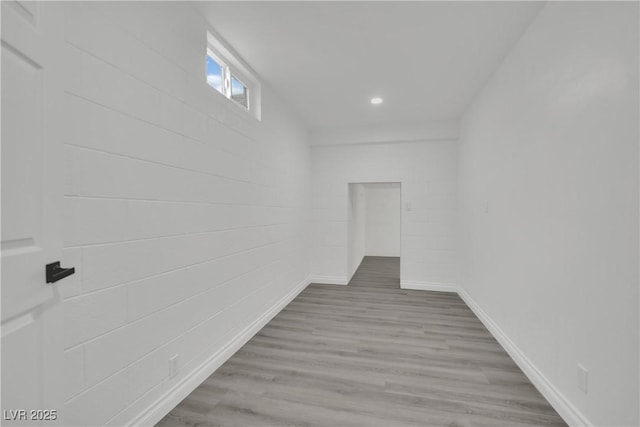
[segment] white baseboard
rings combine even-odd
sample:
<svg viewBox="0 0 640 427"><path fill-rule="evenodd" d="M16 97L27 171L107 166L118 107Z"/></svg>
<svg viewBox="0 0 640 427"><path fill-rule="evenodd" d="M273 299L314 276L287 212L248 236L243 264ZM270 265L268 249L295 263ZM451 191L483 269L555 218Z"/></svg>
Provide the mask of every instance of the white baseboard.
<svg viewBox="0 0 640 427"><path fill-rule="evenodd" d="M318 284L341 285L347 285L349 281L346 276L321 276L315 275L317 276L311 276L310 281L312 283Z"/></svg>
<svg viewBox="0 0 640 427"><path fill-rule="evenodd" d="M209 376L225 362L301 292L311 283L310 275L282 298L260 317L238 334L222 348L206 360L202 364L153 403L127 424L129 426L153 426L157 423Z"/></svg>
<svg viewBox="0 0 640 427"><path fill-rule="evenodd" d="M127 424L129 426L153 426L158 422L192 391L216 370L303 290L311 283L317 283L341 285L347 285L347 278L339 276L310 276L299 284L290 292L281 299L258 319L242 331L224 347L214 354L180 382L153 403ZM548 380L477 303L461 288L453 284L444 284L425 282L401 281L401 289L410 289L449 292L456 292L496 339L534 385L549 402L562 418L572 427L594 426L585 416L567 400L561 392Z"/></svg>
<svg viewBox="0 0 640 427"><path fill-rule="evenodd" d="M434 291L445 292L458 292L458 286L454 284L448 283L444 283L422 282L413 281L401 280L400 285L401 289L418 290Z"/></svg>
<svg viewBox="0 0 640 427"><path fill-rule="evenodd" d="M572 427L594 426L575 406L573 406L564 396L536 367L504 332L474 300L460 287L454 284L408 281L402 280L401 289L426 290L431 291L454 292L458 294L506 351L532 383L565 421Z"/></svg>
<svg viewBox="0 0 640 427"><path fill-rule="evenodd" d="M353 270L349 272L347 279L347 284L350 282L356 271L357 271L361 264L364 259L365 256L363 255L360 259L356 266Z"/></svg>
<svg viewBox="0 0 640 427"><path fill-rule="evenodd" d="M459 288L458 294L507 352L528 378L569 426L575 427L594 426L585 416L567 400L564 396L536 367L517 346L489 316L463 289Z"/></svg>

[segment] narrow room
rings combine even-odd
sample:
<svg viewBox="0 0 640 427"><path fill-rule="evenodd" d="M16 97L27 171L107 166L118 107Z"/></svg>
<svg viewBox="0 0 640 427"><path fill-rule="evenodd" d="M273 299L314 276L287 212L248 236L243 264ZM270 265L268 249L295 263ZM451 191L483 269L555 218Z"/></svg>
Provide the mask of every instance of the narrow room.
<svg viewBox="0 0 640 427"><path fill-rule="evenodd" d="M5 0L0 2L1 190L1 425L12 426L456 426L563 426L632 427L640 425L640 4L636 1L57 1Z"/></svg>

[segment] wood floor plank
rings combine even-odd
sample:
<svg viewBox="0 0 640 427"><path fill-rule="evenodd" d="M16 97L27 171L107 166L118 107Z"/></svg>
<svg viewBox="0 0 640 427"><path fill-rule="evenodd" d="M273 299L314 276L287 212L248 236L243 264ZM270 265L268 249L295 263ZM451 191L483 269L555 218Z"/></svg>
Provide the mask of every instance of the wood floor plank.
<svg viewBox="0 0 640 427"><path fill-rule="evenodd" d="M399 258L366 257L348 286L310 285L210 377L159 422L158 427L217 426L501 426L567 426L462 300L454 293L405 290L399 288Z"/></svg>

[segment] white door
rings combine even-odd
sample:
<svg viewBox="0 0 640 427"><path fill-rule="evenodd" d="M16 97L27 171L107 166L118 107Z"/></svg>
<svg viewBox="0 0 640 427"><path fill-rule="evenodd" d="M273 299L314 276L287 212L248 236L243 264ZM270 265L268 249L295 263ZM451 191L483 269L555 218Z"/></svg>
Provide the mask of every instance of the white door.
<svg viewBox="0 0 640 427"><path fill-rule="evenodd" d="M64 387L60 296L55 283L46 284L45 265L59 260L61 253L60 207L62 202L62 144L60 136L62 107L61 79L63 27L63 12L61 4L25 1L2 1L1 6L1 193L2 210L1 231L1 383L2 425L61 424ZM42 418L57 419L42 422Z"/></svg>

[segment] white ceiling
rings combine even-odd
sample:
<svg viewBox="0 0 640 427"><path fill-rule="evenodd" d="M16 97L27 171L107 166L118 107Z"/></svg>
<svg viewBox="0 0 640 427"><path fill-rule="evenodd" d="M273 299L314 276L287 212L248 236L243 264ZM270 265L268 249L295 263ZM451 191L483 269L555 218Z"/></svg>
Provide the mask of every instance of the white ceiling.
<svg viewBox="0 0 640 427"><path fill-rule="evenodd" d="M306 2L206 2L198 5L211 25L268 84L295 109L311 130L320 130L377 125L394 125L457 119L463 112L538 12L542 4L531 2L394 2ZM384 104L372 106L368 100L374 96L384 97Z"/></svg>

